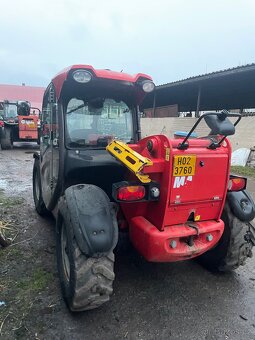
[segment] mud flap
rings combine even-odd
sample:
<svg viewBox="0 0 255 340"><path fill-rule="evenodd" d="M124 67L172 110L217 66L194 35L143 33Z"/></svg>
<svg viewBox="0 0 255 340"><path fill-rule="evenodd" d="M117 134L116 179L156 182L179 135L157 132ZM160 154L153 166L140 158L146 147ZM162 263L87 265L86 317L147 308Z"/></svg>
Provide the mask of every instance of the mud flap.
<svg viewBox="0 0 255 340"><path fill-rule="evenodd" d="M72 223L72 225L77 242L81 252L90 257L100 257L106 255L115 248L118 238L118 227L116 217L116 213L114 208L105 192L97 186L84 184L80 184L69 187L65 191L65 195L60 199L59 206L59 213Z"/></svg>
<svg viewBox="0 0 255 340"><path fill-rule="evenodd" d="M245 190L241 191L235 192L228 192L227 196L227 200L230 206L230 208L232 212L236 217L242 221L247 222L248 222L252 221L255 217L255 207L254 202L252 198L249 193Z"/></svg>

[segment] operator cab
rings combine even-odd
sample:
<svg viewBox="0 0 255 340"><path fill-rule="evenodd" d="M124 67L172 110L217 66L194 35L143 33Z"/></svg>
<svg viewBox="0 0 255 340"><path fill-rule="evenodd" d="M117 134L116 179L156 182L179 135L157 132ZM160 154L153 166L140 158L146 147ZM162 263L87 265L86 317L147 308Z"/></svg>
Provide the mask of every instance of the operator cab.
<svg viewBox="0 0 255 340"><path fill-rule="evenodd" d="M153 91L154 85L149 76L142 74L131 76L127 74L108 70L96 70L90 65L75 65L60 72L49 85L44 95L41 127L40 146L42 193L44 202L50 211L57 203L58 197L70 186L80 183L93 184L99 186L110 196L112 183L122 180L126 169L106 152L105 148L113 139L119 139L127 143L136 143L140 138L140 131L138 107L147 93Z"/></svg>
<svg viewBox="0 0 255 340"><path fill-rule="evenodd" d="M30 102L26 101L19 101L11 102L7 100L6 99L3 103L3 115L5 119L5 120L17 118L19 116L29 116L30 114L30 110L31 106Z"/></svg>
<svg viewBox="0 0 255 340"><path fill-rule="evenodd" d="M9 103L8 101L4 101L3 106L3 116L5 120L16 118L18 114L17 111L17 105L14 103Z"/></svg>

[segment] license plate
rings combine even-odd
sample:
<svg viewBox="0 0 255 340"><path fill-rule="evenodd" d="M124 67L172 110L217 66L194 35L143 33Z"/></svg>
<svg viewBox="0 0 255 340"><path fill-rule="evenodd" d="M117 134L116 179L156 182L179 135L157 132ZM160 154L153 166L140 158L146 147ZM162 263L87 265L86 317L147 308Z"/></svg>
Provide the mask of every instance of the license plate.
<svg viewBox="0 0 255 340"><path fill-rule="evenodd" d="M174 159L173 176L193 176L195 173L196 159L196 155L189 155L181 156L177 155L173 157L175 158Z"/></svg>

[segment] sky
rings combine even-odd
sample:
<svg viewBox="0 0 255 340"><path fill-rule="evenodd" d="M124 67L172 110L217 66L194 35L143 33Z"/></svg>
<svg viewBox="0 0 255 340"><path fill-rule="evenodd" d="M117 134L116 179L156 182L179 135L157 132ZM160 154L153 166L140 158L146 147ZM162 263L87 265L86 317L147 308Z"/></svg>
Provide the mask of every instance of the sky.
<svg viewBox="0 0 255 340"><path fill-rule="evenodd" d="M75 64L89 64L96 68L104 68L133 74L141 72L149 74L157 85L215 71L239 66L255 62L255 0L249 0L134 0L22 0L0 0L0 84L22 84L37 86L47 86L54 75L67 66Z"/></svg>

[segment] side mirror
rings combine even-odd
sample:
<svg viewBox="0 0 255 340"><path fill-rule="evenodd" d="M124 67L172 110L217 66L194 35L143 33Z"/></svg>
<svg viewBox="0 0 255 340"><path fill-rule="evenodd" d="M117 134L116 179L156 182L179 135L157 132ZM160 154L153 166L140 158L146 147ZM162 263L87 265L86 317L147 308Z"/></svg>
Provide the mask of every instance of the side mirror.
<svg viewBox="0 0 255 340"><path fill-rule="evenodd" d="M230 113L226 110L224 110L220 113L212 112L205 113L204 115L201 115L182 142L178 145L178 149L182 150L186 150L189 146L188 142L187 142L193 132L201 121L203 119L205 119L206 123L211 130L211 135L219 135L223 136L219 141L215 142L213 141L207 148L214 149L219 147L224 140L225 140L226 136L233 135L235 132L235 126L238 124L242 117L242 115L237 113ZM227 117L233 117L237 118L234 124Z"/></svg>
<svg viewBox="0 0 255 340"><path fill-rule="evenodd" d="M224 110L220 113L215 115L205 115L204 119L206 123L211 130L210 134L213 135L220 135L227 136L234 135L235 133L235 127L233 123L228 119L228 111Z"/></svg>

